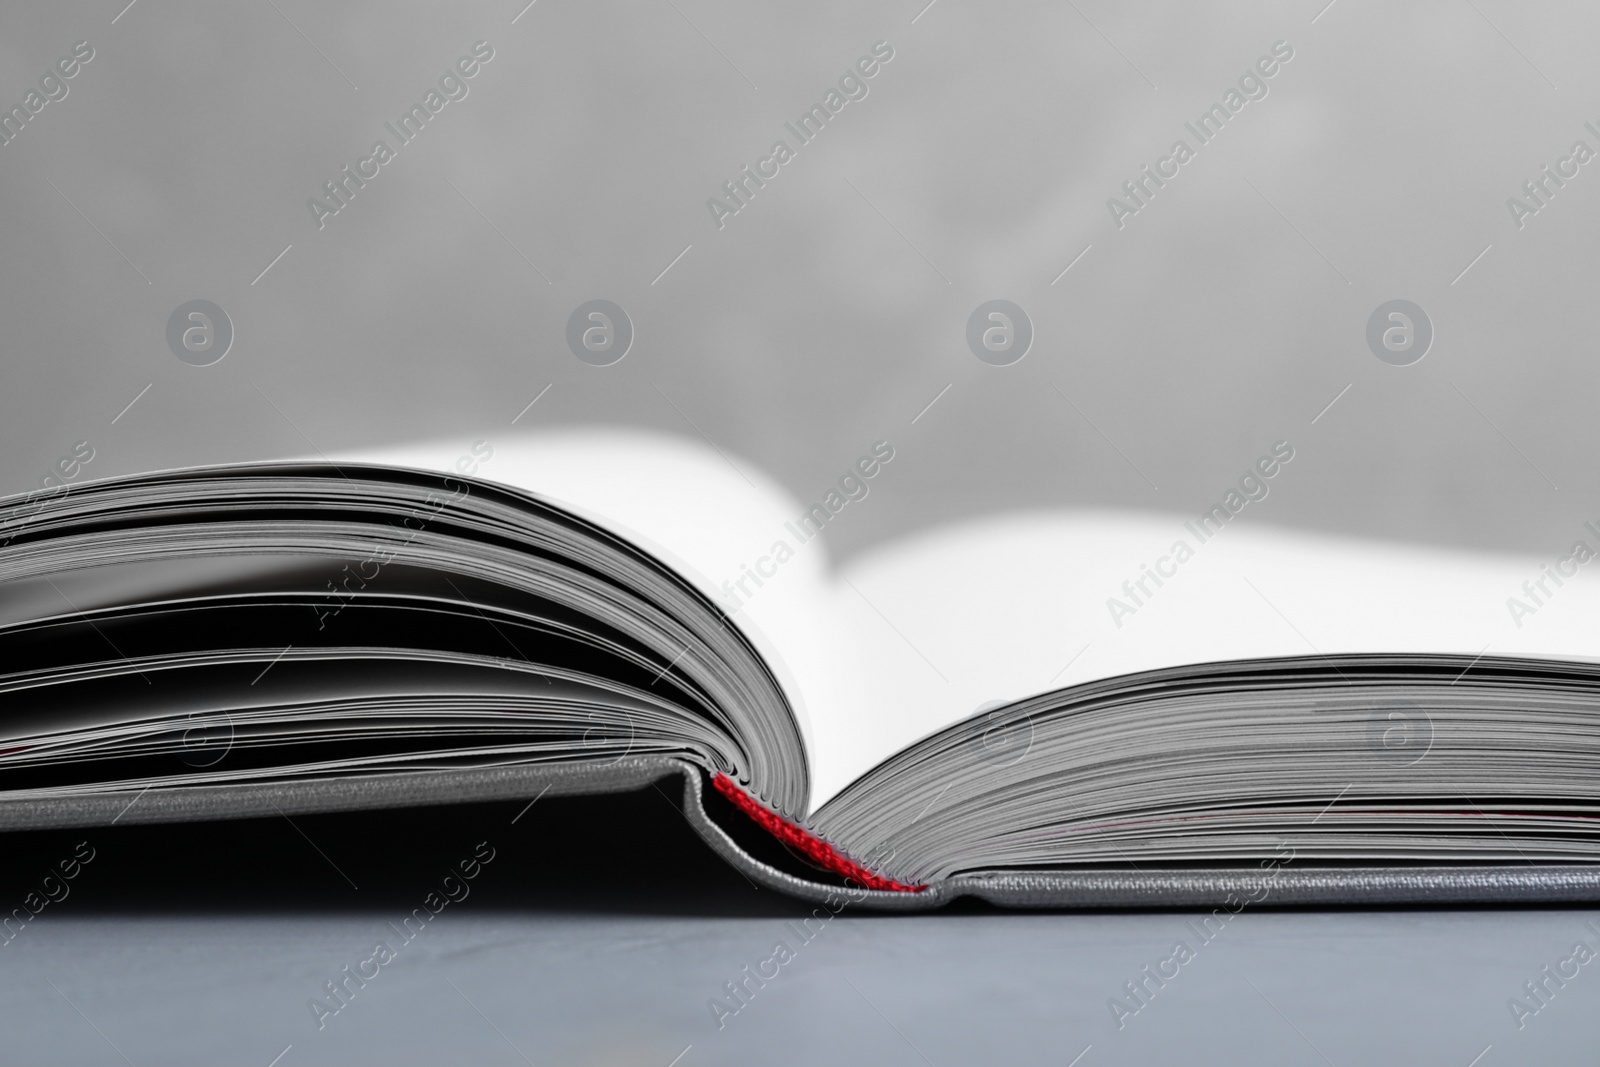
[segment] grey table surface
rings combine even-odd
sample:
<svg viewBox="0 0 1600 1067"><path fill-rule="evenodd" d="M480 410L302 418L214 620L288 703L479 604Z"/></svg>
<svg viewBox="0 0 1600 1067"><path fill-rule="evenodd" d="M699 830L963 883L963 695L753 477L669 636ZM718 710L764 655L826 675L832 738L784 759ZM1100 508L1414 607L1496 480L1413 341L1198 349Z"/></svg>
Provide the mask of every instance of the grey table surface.
<svg viewBox="0 0 1600 1067"><path fill-rule="evenodd" d="M753 888L699 845L664 794L493 805L175 827L134 827L13 835L6 890L18 900L83 839L95 850L62 900L49 904L0 951L0 1061L13 1064L142 1064L483 1063L684 1065L743 1062L1139 1064L1148 1063L1429 1064L1595 1063L1600 1024L1600 967L1571 961L1575 944L1600 945L1600 909L1247 910L1202 942L1192 913L1008 913L975 904L914 918L846 912L804 928L805 906ZM483 840L494 858L407 943L401 924ZM326 990L348 967L375 976L333 1001ZM744 980L746 967L776 975L733 1000L724 984ZM381 940L394 951L388 962L361 966ZM1160 985L1143 978L1145 966L1177 974ZM1143 979L1148 993L1141 1007L1124 986ZM1541 1006L1523 986L1541 980L1549 992ZM1182 940L1192 958L1162 967ZM1112 998L1139 1010L1118 1020ZM1559 985L1545 967L1577 973ZM1518 1025L1512 998L1529 1005Z"/></svg>

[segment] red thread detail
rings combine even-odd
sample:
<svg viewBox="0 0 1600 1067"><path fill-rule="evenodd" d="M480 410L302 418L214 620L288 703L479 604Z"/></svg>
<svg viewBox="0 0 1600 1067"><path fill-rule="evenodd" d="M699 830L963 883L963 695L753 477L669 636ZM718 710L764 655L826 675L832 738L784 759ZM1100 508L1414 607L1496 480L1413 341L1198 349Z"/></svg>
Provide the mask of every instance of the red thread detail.
<svg viewBox="0 0 1600 1067"><path fill-rule="evenodd" d="M806 857L827 870L852 880L869 889L900 892L922 892L927 885L906 885L873 873L813 834L769 810L746 793L726 773L718 772L712 779L714 787L745 814L779 840L801 852Z"/></svg>

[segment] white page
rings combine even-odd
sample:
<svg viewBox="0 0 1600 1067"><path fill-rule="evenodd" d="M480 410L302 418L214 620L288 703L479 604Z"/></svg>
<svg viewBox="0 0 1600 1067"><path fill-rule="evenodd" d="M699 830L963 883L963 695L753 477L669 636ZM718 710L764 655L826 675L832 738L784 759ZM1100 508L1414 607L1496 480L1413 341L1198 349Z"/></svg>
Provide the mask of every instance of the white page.
<svg viewBox="0 0 1600 1067"><path fill-rule="evenodd" d="M1019 513L937 529L878 548L835 573L821 537L802 544L792 531L804 507L748 463L678 439L621 431L557 431L497 441L476 475L535 491L574 507L654 551L725 605L770 661L801 716L810 759L813 810L888 755L990 704L1127 672L1224 659L1362 652L1423 652L1592 658L1600 653L1590 622L1600 615L1600 584L1584 565L1560 587L1548 578L1538 604L1521 588L1572 548L1555 545L1546 559L1339 538L1279 530L1247 511L1204 543L1183 517L1064 509ZM446 470L470 450L466 441L363 452L362 459ZM729 596L723 586L782 540L796 551L751 597ZM1194 553L1181 564L1169 557L1163 586L1147 578L1138 602L1124 590L1181 541ZM1580 527L1571 538L1600 551L1600 536ZM1115 618L1106 601L1114 596L1135 610ZM1514 617L1506 602L1513 596L1535 610Z"/></svg>
<svg viewBox="0 0 1600 1067"><path fill-rule="evenodd" d="M856 723L868 736L832 752L814 786L817 796L831 795L891 751L974 713L980 706L1134 671L1228 659L1370 652L1438 653L1595 658L1599 655L1600 563L1580 567L1527 615L1507 610L1510 596L1532 605L1520 583L1541 578L1541 565L1568 554L1571 542L1542 559L1314 535L1239 519L1203 544L1177 516L1061 511L1012 515L943 529L884 547L852 562L839 576L854 585L835 590L836 618L882 659L857 663L852 673L859 687L841 691L826 720ZM1122 589L1181 540L1195 551L1159 589L1150 580L1134 614L1113 616L1108 597L1132 604ZM1580 528L1572 534L1600 552L1600 537ZM819 711L819 736L831 736Z"/></svg>
<svg viewBox="0 0 1600 1067"><path fill-rule="evenodd" d="M488 460L475 460L469 441L437 442L363 450L340 458L463 473L535 492L601 524L651 552L729 611L775 673L798 717L811 760L815 755L813 707L832 705L836 668L824 620L827 610L827 564L820 541L801 549L752 599L729 594L721 585L744 577L742 568L766 556L776 540L797 541L782 525L797 516L801 507L755 467L744 462L737 468L713 450L675 438L623 430L537 432L495 439ZM457 466L463 456L474 462Z"/></svg>

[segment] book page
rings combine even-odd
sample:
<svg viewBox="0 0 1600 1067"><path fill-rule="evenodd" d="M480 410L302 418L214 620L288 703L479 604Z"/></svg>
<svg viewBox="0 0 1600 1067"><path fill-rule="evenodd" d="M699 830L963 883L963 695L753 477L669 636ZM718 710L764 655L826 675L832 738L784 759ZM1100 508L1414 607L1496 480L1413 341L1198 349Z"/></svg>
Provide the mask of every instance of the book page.
<svg viewBox="0 0 1600 1067"><path fill-rule="evenodd" d="M594 429L533 435L493 443L491 457L458 469L456 460L474 455L467 442L377 450L360 459L467 473L529 489L561 502L656 553L728 610L775 670L801 720L810 762L813 810L883 759L927 734L986 709L1046 691L1129 672L1228 658L1397 651L1591 658L1600 646L1587 626L1600 610L1600 587L1586 567L1600 549L1600 535L1584 527L1552 558L1427 547L1287 531L1243 514L1204 521L1157 514L1062 509L1021 512L940 528L889 543L836 569L805 508L747 463L677 439Z"/></svg>
<svg viewBox="0 0 1600 1067"><path fill-rule="evenodd" d="M853 736L820 760L813 793L829 795L872 767L875 751L898 748L993 704L1114 675L1221 659L1388 652L1595 658L1600 652L1592 621L1600 612L1600 584L1588 565L1600 551L1600 534L1580 526L1568 544L1548 557L1439 548L1305 533L1236 518L1218 532L1178 516L1061 510L1014 514L933 531L880 549L854 560L838 574L832 593L836 631L846 636L841 657L855 681L828 709Z"/></svg>
<svg viewBox="0 0 1600 1067"><path fill-rule="evenodd" d="M653 554L728 611L773 671L797 716L815 775L817 713L830 725L822 749L832 752L841 746L832 736L838 717L825 710L835 702L838 663L827 619L832 610L827 593L827 561L820 543L804 549L783 524L799 514L799 505L756 468L677 438L622 430L593 429L528 434L477 442L434 442L365 449L336 458L436 470L482 478L539 494L605 527ZM771 562L774 546L781 540L789 549L781 568ZM747 575L756 567L775 572L759 586Z"/></svg>

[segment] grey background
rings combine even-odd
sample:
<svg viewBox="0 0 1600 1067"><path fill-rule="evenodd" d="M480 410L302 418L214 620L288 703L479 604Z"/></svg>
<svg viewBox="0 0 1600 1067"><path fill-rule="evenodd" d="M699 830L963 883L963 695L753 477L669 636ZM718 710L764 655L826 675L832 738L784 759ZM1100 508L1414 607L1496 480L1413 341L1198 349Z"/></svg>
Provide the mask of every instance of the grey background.
<svg viewBox="0 0 1600 1067"><path fill-rule="evenodd" d="M1444 544L1559 550L1593 510L1590 283L1597 200L1587 168L1519 232L1504 202L1600 117L1590 46L1600 15L1588 5L1473 3L1206 4L901 4L535 3L308 5L295 0L227 6L144 0L123 5L9 6L0 38L0 100L15 102L59 54L88 38L97 56L0 156L4 182L2 488L25 490L80 438L97 448L88 474L346 448L416 436L497 439L540 390L552 388L516 427L623 424L708 440L810 499L874 439L891 438L903 460L873 506L828 531L836 556L951 518L1031 506L1202 510L1275 440L1289 438L1303 458L1270 507L1272 523ZM720 232L704 203L881 38L897 51L857 101ZM1296 57L1144 211L1117 230L1105 202L1282 38ZM306 203L481 38L497 56L410 146L319 232ZM627 308L638 334L629 357L608 369L583 365L562 344L567 314L595 297ZM1405 369L1380 364L1363 343L1367 314L1395 297L1427 308L1438 335L1426 360ZM232 353L211 368L185 366L163 344L167 314L196 297L226 308L238 332ZM1033 351L1010 368L979 363L962 339L971 309L996 297L1022 305L1037 327Z"/></svg>
<svg viewBox="0 0 1600 1067"><path fill-rule="evenodd" d="M757 5L696 1L317 5L297 0L232 5L117 1L0 8L0 104L10 108L75 41L90 40L95 57L0 155L1 491L27 490L81 439L96 449L84 477L431 437L498 440L523 428L620 425L708 440L810 499L877 438L896 443L895 477L828 537L838 557L947 520L1017 508L1106 506L1198 513L1279 438L1298 449L1292 478L1274 483L1271 523L1434 544L1560 551L1594 512L1592 283L1600 178L1581 173L1519 231L1504 202L1600 118L1592 45L1600 13L1581 3L1103 3ZM97 906L51 912L0 956L5 1058L35 1062L163 1062L310 1061L519 1060L443 980L449 976L536 1062L669 1062L823 1058L842 1040L886 1062L1015 1060L1103 1062L1471 1062L1593 1062L1595 978L1585 975L1518 1035L1503 1001L1582 932L1577 914L1554 911L1248 914L1125 1033L1111 1032L1103 999L1166 946L1176 915L844 917L724 1034L711 1032L703 998L766 947L786 904L751 917L691 879L691 915L642 900L599 907L519 898L460 915L327 1033L305 1039L304 998L406 895L378 904L252 896L262 870L241 859L244 875L142 906L112 888ZM880 38L897 54L819 138L719 232L704 204ZM497 53L456 101L319 232L305 204L481 38ZM1196 159L1119 231L1104 204L1280 38L1296 56ZM571 309L599 297L626 308L637 333L627 359L600 369L576 360L562 340ZM1022 305L1036 328L1032 351L1012 367L986 366L965 347L967 315L991 298ZM1365 348L1368 313L1396 297L1427 309L1437 337L1420 364L1391 368ZM234 322L233 350L208 368L181 363L165 346L167 316L191 299L214 300ZM175 885L205 863L199 837L172 863ZM537 888L551 875L529 860L513 881Z"/></svg>

